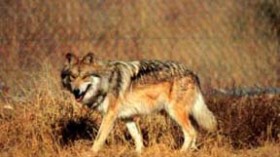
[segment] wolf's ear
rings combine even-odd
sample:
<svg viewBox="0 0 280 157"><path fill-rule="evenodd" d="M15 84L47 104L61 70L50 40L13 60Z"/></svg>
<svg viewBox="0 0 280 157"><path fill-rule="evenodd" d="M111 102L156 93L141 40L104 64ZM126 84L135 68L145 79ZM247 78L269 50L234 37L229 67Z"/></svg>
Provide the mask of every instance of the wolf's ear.
<svg viewBox="0 0 280 157"><path fill-rule="evenodd" d="M76 56L77 55L75 55L70 52L68 52L65 56L66 60L66 64L68 65L72 65L76 63L78 59Z"/></svg>
<svg viewBox="0 0 280 157"><path fill-rule="evenodd" d="M95 58L95 55L91 52L88 53L88 54L83 57L82 62L86 64L90 64L94 62Z"/></svg>

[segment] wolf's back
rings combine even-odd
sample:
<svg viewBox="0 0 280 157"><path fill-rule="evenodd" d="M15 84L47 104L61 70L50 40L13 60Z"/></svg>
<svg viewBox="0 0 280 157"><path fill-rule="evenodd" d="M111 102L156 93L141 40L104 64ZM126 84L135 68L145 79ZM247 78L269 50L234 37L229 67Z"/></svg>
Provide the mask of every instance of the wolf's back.
<svg viewBox="0 0 280 157"><path fill-rule="evenodd" d="M139 61L139 66L138 70L134 74L132 78L132 81L142 84L141 83L147 84L159 82L168 81L175 79L173 78L184 77L188 76L191 77L199 86L199 80L197 76L191 71L186 68L184 64L176 63L178 62L168 61L148 60L141 60L143 61Z"/></svg>

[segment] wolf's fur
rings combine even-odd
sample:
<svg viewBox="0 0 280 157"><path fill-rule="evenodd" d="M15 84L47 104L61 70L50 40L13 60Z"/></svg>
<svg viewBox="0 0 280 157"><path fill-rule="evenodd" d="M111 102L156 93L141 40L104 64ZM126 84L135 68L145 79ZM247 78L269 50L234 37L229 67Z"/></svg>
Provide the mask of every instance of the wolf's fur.
<svg viewBox="0 0 280 157"><path fill-rule="evenodd" d="M132 118L137 115L148 114L156 111L165 110L182 128L184 135L184 143L181 150L186 150L189 148L195 148L196 132L191 123L189 116L193 116L200 126L210 131L214 131L217 125L215 117L207 107L203 99L199 85L199 79L194 73L190 71L182 64L170 61L165 62L154 60L133 61L129 62L119 61L107 61L107 62L96 60L92 53L87 54L84 58L79 58L70 53L66 55L67 61L61 73L62 85L74 94L77 100L91 108L100 111L103 115L103 120L93 146L92 149L96 152L101 148L112 128L115 120L119 118L125 121L128 129L136 144L136 151L141 152L143 145L141 133Z"/></svg>

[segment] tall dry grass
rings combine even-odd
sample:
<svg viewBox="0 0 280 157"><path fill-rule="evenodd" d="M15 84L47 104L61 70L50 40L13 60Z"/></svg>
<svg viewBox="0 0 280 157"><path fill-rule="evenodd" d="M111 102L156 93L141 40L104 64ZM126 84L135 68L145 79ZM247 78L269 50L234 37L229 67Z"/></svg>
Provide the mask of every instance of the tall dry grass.
<svg viewBox="0 0 280 157"><path fill-rule="evenodd" d="M1 93L0 110L0 126L1 130L0 139L0 156L83 156L91 154L90 148L94 139L101 121L101 116L94 112L92 113L86 108L79 107L79 105L69 93L61 90L58 81L50 72L49 68L45 67L45 69L39 71L40 76L32 75L37 79L32 79L25 85L30 85L30 89L22 91L18 97L8 94ZM273 156L279 156L280 116L279 96L265 95L250 97L215 97L207 94L206 100L209 107L214 113L218 120L219 128L217 132L212 134L207 133L198 127L199 135L198 142L199 150L196 152L188 152L184 154L177 151L183 141L183 136L181 131L174 121L164 114L158 114L142 117L137 121L141 128L146 148L143 155L146 156L154 156L158 155L165 156L230 156L234 155L239 156L257 156L270 155L271 151L275 152ZM104 147L98 156L135 156L133 141L125 127L123 121L117 121L113 131L108 138Z"/></svg>
<svg viewBox="0 0 280 157"><path fill-rule="evenodd" d="M97 113L89 114L86 108L82 108L75 102L70 94L62 89L60 83L59 73L63 63L64 54L69 51L81 54L94 51L100 59L172 59L185 63L200 76L204 91L209 88L219 88L237 86L279 86L279 17L280 4L277 0L237 1L230 0L202 1L189 0L169 2L165 1L100 1L61 0L56 2L52 1L26 1L0 1L0 130L0 156L83 156L89 154L89 150L102 118ZM219 130L216 134L209 134L197 128L201 133L198 141L200 149L196 152L181 153L175 150L182 144L182 134L175 123L164 115L154 115L140 118L138 122L142 130L146 148L143 156L276 156L280 155L279 148L280 120L279 95L266 95L251 97L215 97L205 92L208 105L218 118ZM106 143L105 147L97 156L135 156L133 149L133 141L129 135L123 123L119 121Z"/></svg>

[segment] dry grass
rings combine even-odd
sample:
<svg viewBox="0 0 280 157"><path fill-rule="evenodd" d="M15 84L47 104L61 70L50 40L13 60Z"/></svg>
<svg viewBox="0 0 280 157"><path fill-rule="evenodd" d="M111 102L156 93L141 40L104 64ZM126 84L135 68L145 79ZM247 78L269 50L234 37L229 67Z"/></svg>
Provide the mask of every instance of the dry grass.
<svg viewBox="0 0 280 157"><path fill-rule="evenodd" d="M0 139L0 156L80 156L91 155L90 148L101 121L101 116L95 113L90 114L86 108L80 107L69 93L61 89L58 74L58 69L49 65L50 60L47 60L36 70L19 71L13 75L23 77L16 80L9 81L18 81L17 85L1 91L0 106L0 126L1 130ZM206 95L207 104L217 117L219 124L219 129L217 133L213 134L209 134L197 128L200 132L198 142L200 149L196 152L179 153L177 150L183 142L182 134L178 126L170 119L163 115L157 114L145 117L141 117L138 122L141 127L146 148L143 156L239 156L279 156L280 116L279 95L265 95L250 97L215 97L211 95ZM129 135L122 121L118 121L113 131L110 135L104 148L97 156L136 156L133 141ZM30 79L21 79L26 77Z"/></svg>
<svg viewBox="0 0 280 157"><path fill-rule="evenodd" d="M219 123L219 129L217 133L213 134L208 134L198 128L200 134L198 142L200 149L196 152L181 153L177 151L183 141L182 134L178 126L170 119L163 115L157 114L145 117L141 117L138 122L141 127L146 148L143 156L154 156L158 155L165 156L261 156L270 155L271 151L275 157L280 155L279 149L280 123L280 108L279 104L280 100L280 96L257 96L255 97L221 98L215 97L207 97L207 103L218 119ZM0 116L0 126L1 130L0 141L0 156L83 156L90 153L91 146L101 120L100 116L95 113L90 114L84 109L74 110L73 106L78 105L69 97L59 92L57 96L51 95L47 90L40 90L33 93L33 98L26 101L17 101L10 98L2 97L1 101ZM130 136L123 123L118 120L113 132L108 139L104 148L97 156L135 156L133 141ZM15 109L7 109L8 104Z"/></svg>
<svg viewBox="0 0 280 157"><path fill-rule="evenodd" d="M70 50L80 54L90 51L96 52L100 58L111 59L172 59L185 63L199 75L202 81L202 87L206 92L208 88L218 88L238 86L279 86L279 48L280 34L279 15L280 3L276 0L222 1L224 0L208 1L186 0L170 2L156 0L152 2L147 0L131 2L124 1L84 1L80 0L40 1L27 0L19 2L11 1L0 1L0 125L0 156L83 156L91 154L89 150L101 121L101 116L95 113L89 114L87 109L79 107L70 94L61 89L59 74L63 61L63 55ZM195 152L180 153L176 150L182 143L182 134L175 123L164 115L154 115L140 118L138 122L141 127L145 141L146 150L142 156L280 156L279 146L280 130L280 95L263 95L251 97L215 97L206 93L207 104L213 110L219 121L219 131L215 134L208 134L198 128L201 133L198 141L200 149ZM136 156L133 146L133 142L123 123L119 121L98 156Z"/></svg>

